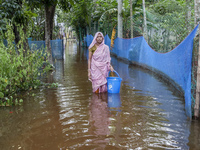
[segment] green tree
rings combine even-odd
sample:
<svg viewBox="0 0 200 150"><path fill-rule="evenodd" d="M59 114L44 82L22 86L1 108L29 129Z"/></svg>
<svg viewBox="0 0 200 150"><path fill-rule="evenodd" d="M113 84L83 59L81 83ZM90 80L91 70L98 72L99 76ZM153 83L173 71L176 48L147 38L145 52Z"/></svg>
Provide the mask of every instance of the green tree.
<svg viewBox="0 0 200 150"><path fill-rule="evenodd" d="M189 23L193 22L192 20L189 21L186 17L187 12L186 5L190 5L185 3L187 2L183 0L176 1L172 0L163 0L156 3L153 3L148 6L147 11L149 11L151 15L150 17L153 17L155 21L155 24L149 28L150 32L152 31L152 27L157 30L152 34L152 37L150 43L150 44L154 49L167 51L172 49L184 39L188 33L188 25L187 27L188 21L191 22ZM163 40L158 40L161 39ZM158 42L153 42L156 41Z"/></svg>
<svg viewBox="0 0 200 150"><path fill-rule="evenodd" d="M23 27L23 31L25 35L27 34L27 30L29 22L30 22L32 17L36 15L30 11L30 9L23 0L1 0L0 7L0 21L1 19L0 26L0 30L4 32L5 34L6 29L6 25L8 21L11 25L12 23L13 31L15 36L15 40L14 38L16 45L20 40L19 31L18 26L22 26ZM24 49L26 52L28 48L28 42L27 40L23 43Z"/></svg>
<svg viewBox="0 0 200 150"><path fill-rule="evenodd" d="M28 1L28 5L36 9L38 8L40 9L44 8L45 20L45 41L47 49L50 55L49 56L49 60L52 65L52 60L51 49L50 40L52 40L53 34L53 28L54 18L56 7L57 6L59 6L62 10L67 11L69 11L74 3L76 1L70 0L26 0L27 3Z"/></svg>
<svg viewBox="0 0 200 150"><path fill-rule="evenodd" d="M94 11L94 4L92 0L77 0L77 2L72 8L69 13L66 14L67 22L68 20L68 25L73 27L77 34L78 39L79 37L79 43L84 35L86 34L86 30L87 26L91 26L90 24L94 14L93 9Z"/></svg>
<svg viewBox="0 0 200 150"><path fill-rule="evenodd" d="M99 7L97 7L96 16L97 21L99 22L99 26L100 30L104 31L104 34L109 34L107 35L111 36L111 32L114 26L117 25L117 11L118 13L117 8L117 1L107 0L109 1L98 0L97 3Z"/></svg>
<svg viewBox="0 0 200 150"><path fill-rule="evenodd" d="M32 18L33 22L33 23L28 26L31 26L31 30L32 28L30 36L34 39L38 41L43 40L44 42L45 38L45 19L44 12L44 8L40 8L42 9L34 9L31 11L39 15L36 15L38 16Z"/></svg>

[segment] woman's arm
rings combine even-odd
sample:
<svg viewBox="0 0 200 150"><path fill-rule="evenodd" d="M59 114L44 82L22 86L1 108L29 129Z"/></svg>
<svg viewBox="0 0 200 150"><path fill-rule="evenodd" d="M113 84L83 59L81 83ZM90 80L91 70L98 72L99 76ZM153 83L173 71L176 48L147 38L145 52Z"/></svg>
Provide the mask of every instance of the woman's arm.
<svg viewBox="0 0 200 150"><path fill-rule="evenodd" d="M91 79L91 71L90 73L91 69L90 71L91 67L91 63L92 53L93 52L89 51L89 55L88 64L88 79Z"/></svg>
<svg viewBox="0 0 200 150"><path fill-rule="evenodd" d="M114 69L111 64L111 60L109 47L107 45L106 48L107 46L107 51L109 62L109 64L108 69L113 72L114 70Z"/></svg>

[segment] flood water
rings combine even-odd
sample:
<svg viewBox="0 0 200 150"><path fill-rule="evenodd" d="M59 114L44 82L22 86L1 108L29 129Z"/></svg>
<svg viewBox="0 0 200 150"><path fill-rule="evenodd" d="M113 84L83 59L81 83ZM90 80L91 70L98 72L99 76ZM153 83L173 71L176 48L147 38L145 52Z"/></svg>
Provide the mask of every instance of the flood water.
<svg viewBox="0 0 200 150"><path fill-rule="evenodd" d="M22 93L24 101L23 105L11 107L0 107L0 150L80 150L125 150L168 149L195 150L200 148L200 125L198 121L191 121L186 118L184 107L184 99L177 94L176 90L166 84L150 73L122 62L113 57L112 64L123 80L121 86L120 94L92 94L91 82L87 78L87 51L83 49L78 49L76 43L67 43L65 51L65 57L64 61L55 61L56 71L52 73L46 81L50 83L57 82L59 87L53 88L43 88L30 92Z"/></svg>

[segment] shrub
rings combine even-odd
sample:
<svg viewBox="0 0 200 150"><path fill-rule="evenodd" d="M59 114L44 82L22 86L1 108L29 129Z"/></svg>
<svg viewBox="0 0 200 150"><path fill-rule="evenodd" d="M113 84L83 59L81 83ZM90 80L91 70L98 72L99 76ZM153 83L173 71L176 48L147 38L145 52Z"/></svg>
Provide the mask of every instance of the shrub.
<svg viewBox="0 0 200 150"><path fill-rule="evenodd" d="M20 40L18 44L14 44L14 35L12 31L12 27L11 25L7 25L7 29L8 29L6 34L8 43L6 47L3 43L3 39L1 40L0 45L0 105L3 105L5 101L8 101L8 99L18 92L22 90L34 89L41 85L41 82L38 77L42 76L50 70L50 66L46 59L47 54L46 50L41 49L33 51L23 49L23 45L26 41L27 36L26 38L23 33L22 28L19 27L20 31ZM44 64L46 64L45 66L44 68Z"/></svg>

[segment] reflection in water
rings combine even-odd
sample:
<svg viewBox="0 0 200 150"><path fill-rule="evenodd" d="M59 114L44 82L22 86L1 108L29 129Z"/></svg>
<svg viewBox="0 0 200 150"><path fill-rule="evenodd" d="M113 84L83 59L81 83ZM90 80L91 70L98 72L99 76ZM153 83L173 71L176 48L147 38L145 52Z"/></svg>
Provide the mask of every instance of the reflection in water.
<svg viewBox="0 0 200 150"><path fill-rule="evenodd" d="M99 150L107 150L156 149L181 149L186 150L199 148L199 122L191 123L187 119L184 109L184 102L181 97L175 94L174 90L162 82L154 76L140 69L132 67L113 58L112 63L117 71L123 79L121 86L120 94L105 94L107 93L95 94L92 93L91 83L87 79L87 55L88 51L81 48L77 49L77 44L66 42L65 51L65 60L61 61L57 60L55 63L56 71L48 78L47 82L58 82L58 87L51 89L39 89L34 91L35 96L31 96L32 94L25 93L23 96L24 102L22 106L0 108L0 150L20 149L29 150L64 150L68 149Z"/></svg>
<svg viewBox="0 0 200 150"><path fill-rule="evenodd" d="M98 145L98 149L104 149L108 143L109 141L109 139L105 137L110 134L109 128L108 127L110 123L109 118L109 113L107 103L107 97L106 93L95 94L95 92L92 96L92 98L89 105L89 116L90 130L91 134L97 136L97 138L92 140L92 142L94 145ZM105 136L104 137L100 137L103 136Z"/></svg>
<svg viewBox="0 0 200 150"><path fill-rule="evenodd" d="M122 122L121 100L120 95L119 93L108 93L108 105L110 112L110 127L109 125L110 132L110 136L111 134L113 138L112 139L110 143L111 145L115 145L115 149L116 148L122 149L123 147L121 145L121 141L123 140L122 135L123 135L122 133L123 129Z"/></svg>
<svg viewBox="0 0 200 150"><path fill-rule="evenodd" d="M55 71L53 73L54 82L56 82L63 81L64 75L64 61L62 60L55 60L54 65L55 67Z"/></svg>
<svg viewBox="0 0 200 150"><path fill-rule="evenodd" d="M90 101L89 108L89 122L90 126L89 133L96 136L95 137L90 144L95 146L97 149L102 150L106 148L116 149L118 148L122 149L123 148L119 145L121 141L120 135L122 130L120 114L117 112L121 112L120 107L121 106L120 95L118 94L113 94L101 93L97 94L93 93L93 94Z"/></svg>
<svg viewBox="0 0 200 150"><path fill-rule="evenodd" d="M144 147L153 148L153 147L162 148L173 148L188 149L187 143L189 134L189 129L190 123L186 116L184 108L184 103L183 98L177 95L173 88L168 86L162 82L157 78L149 73L145 72L139 68L131 67L129 65L116 60L115 58L112 58L113 63L114 67L123 79L122 84L121 94L121 98L127 100L127 102L123 103L123 107L127 112L130 108L135 115L133 117L133 124L135 124L133 130L137 133L135 137L138 139L138 143ZM125 105L133 106L131 108ZM145 146L146 142L150 143ZM140 130L138 126L142 128Z"/></svg>
<svg viewBox="0 0 200 150"><path fill-rule="evenodd" d="M0 125L0 150L9 150L11 149L16 150L20 149L25 150L43 150L58 149L60 141L63 141L61 127L59 120L59 112L56 100L55 90L40 90L42 91L37 91L37 95L34 97L27 95L23 105L24 106L18 106L10 108L0 109L0 113L3 117L0 117L1 122ZM54 115L51 114L54 112Z"/></svg>
<svg viewBox="0 0 200 150"><path fill-rule="evenodd" d="M95 94L95 92L92 96L92 100L91 100L89 108L90 108L90 117L89 122L91 123L91 127L95 129L93 129L94 134L99 135L109 135L109 131L108 126L110 122L109 121L109 113L107 103L107 97L106 93L99 94Z"/></svg>
<svg viewBox="0 0 200 150"><path fill-rule="evenodd" d="M118 93L108 93L108 106L110 109L111 110L116 111L120 111L121 103L120 94Z"/></svg>
<svg viewBox="0 0 200 150"><path fill-rule="evenodd" d="M191 131L189 138L188 146L189 146L191 150L199 150L200 148L200 131L199 133L200 129L200 122L196 120L195 120L191 122L191 126L190 129L191 127L190 131Z"/></svg>

